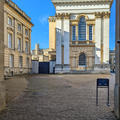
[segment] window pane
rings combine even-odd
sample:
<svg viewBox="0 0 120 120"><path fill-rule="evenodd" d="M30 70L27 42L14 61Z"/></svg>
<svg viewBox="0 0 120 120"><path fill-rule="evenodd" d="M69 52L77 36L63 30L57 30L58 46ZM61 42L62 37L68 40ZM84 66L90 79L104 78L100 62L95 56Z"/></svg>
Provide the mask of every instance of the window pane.
<svg viewBox="0 0 120 120"><path fill-rule="evenodd" d="M75 41L76 39L76 26L72 26L72 40Z"/></svg>
<svg viewBox="0 0 120 120"><path fill-rule="evenodd" d="M23 59L21 55L19 58L19 67L22 67L23 63Z"/></svg>
<svg viewBox="0 0 120 120"><path fill-rule="evenodd" d="M21 31L21 26L22 25L18 24L18 31Z"/></svg>
<svg viewBox="0 0 120 120"><path fill-rule="evenodd" d="M8 24L11 25L12 25L12 20L9 16L8 18Z"/></svg>
<svg viewBox="0 0 120 120"><path fill-rule="evenodd" d="M28 42L26 40L26 47L25 50L27 54L28 52Z"/></svg>
<svg viewBox="0 0 120 120"><path fill-rule="evenodd" d="M25 35L28 36L28 31L29 30L25 29Z"/></svg>
<svg viewBox="0 0 120 120"><path fill-rule="evenodd" d="M22 39L18 38L18 50L21 51L21 40Z"/></svg>
<svg viewBox="0 0 120 120"><path fill-rule="evenodd" d="M92 40L92 25L90 25L89 28L89 40Z"/></svg>
<svg viewBox="0 0 120 120"><path fill-rule="evenodd" d="M8 48L12 48L12 34L8 33Z"/></svg>
<svg viewBox="0 0 120 120"><path fill-rule="evenodd" d="M78 33L79 33L79 37L77 38L80 40L86 40L86 22L84 17L81 17L80 19Z"/></svg>
<svg viewBox="0 0 120 120"><path fill-rule="evenodd" d="M85 67L86 63L86 57L84 53L80 55L79 58L79 65L84 65Z"/></svg>
<svg viewBox="0 0 120 120"><path fill-rule="evenodd" d="M10 67L14 67L14 56L12 55L10 55L10 60L9 58L10 66Z"/></svg>

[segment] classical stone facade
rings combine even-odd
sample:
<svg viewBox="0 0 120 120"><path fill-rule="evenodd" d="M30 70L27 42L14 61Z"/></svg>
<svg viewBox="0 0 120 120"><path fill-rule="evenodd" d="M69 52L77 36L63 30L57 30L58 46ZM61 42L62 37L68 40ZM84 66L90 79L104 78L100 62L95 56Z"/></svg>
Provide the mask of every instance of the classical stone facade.
<svg viewBox="0 0 120 120"><path fill-rule="evenodd" d="M32 50L32 60L35 60L41 62L48 62L49 60L49 49L41 49L39 48L39 44L36 44L35 46L35 50Z"/></svg>
<svg viewBox="0 0 120 120"><path fill-rule="evenodd" d="M52 17L49 17L49 48L55 50L56 50L56 70L55 68L56 73L66 73L74 71L81 71L102 72L108 72L110 71L109 60L109 29L110 9L113 1L111 0L74 0L76 1L70 0L52 0L53 3L56 9L56 15Z"/></svg>
<svg viewBox="0 0 120 120"><path fill-rule="evenodd" d="M19 74L30 73L31 69L31 28L33 25L31 22L31 20L17 5L10 0L5 0L4 9L4 74L5 76L9 76Z"/></svg>
<svg viewBox="0 0 120 120"><path fill-rule="evenodd" d="M0 0L0 111L4 108L6 103L5 100L5 90L3 82L4 76L4 3L5 1L4 0Z"/></svg>

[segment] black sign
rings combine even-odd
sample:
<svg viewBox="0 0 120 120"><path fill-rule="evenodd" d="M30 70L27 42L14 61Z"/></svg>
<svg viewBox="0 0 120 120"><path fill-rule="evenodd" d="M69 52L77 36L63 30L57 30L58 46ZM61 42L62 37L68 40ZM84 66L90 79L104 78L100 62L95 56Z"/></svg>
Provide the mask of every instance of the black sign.
<svg viewBox="0 0 120 120"><path fill-rule="evenodd" d="M98 86L102 87L109 86L109 79L104 79L106 78L102 79L104 78L101 78L97 79L97 86L100 87Z"/></svg>

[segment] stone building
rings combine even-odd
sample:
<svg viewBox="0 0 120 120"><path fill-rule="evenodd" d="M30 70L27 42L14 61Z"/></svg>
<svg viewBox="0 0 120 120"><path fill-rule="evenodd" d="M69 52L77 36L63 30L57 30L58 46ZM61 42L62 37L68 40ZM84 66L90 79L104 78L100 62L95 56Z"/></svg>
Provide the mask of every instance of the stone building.
<svg viewBox="0 0 120 120"><path fill-rule="evenodd" d="M35 50L32 50L32 60L35 60L41 62L48 62L49 60L49 49L41 49L39 48L39 44L36 44L35 46Z"/></svg>
<svg viewBox="0 0 120 120"><path fill-rule="evenodd" d="M4 9L4 75L6 76L19 74L28 73L31 71L31 28L33 25L31 22L31 18L30 18L14 3L10 0L5 0Z"/></svg>
<svg viewBox="0 0 120 120"><path fill-rule="evenodd" d="M49 48L55 51L56 51L56 65L55 69L56 73L76 72L80 71L101 72L108 72L110 71L109 60L109 26L110 14L110 10L113 0L60 0L52 0L53 5L54 4L56 11L56 15L54 16L49 17Z"/></svg>
<svg viewBox="0 0 120 120"><path fill-rule="evenodd" d="M5 90L3 82L4 78L4 3L5 1L4 0L0 0L0 111L4 108L6 104L5 99Z"/></svg>
<svg viewBox="0 0 120 120"><path fill-rule="evenodd" d="M115 72L115 50L110 50L110 59L109 63L110 61L110 66L111 72Z"/></svg>

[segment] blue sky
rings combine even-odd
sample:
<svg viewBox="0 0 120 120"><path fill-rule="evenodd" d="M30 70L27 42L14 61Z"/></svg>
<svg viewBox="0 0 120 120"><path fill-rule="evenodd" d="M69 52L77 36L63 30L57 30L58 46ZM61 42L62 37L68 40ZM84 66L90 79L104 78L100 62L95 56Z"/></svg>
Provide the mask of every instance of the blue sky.
<svg viewBox="0 0 120 120"><path fill-rule="evenodd" d="M49 28L48 17L50 16L54 16L55 14L55 9L51 1L52 0L13 0L13 2L15 2L26 14L32 18L32 23L33 21L34 27L32 29L32 35L31 39L32 43L31 48L34 49L36 43L39 43L40 44L40 48L48 48L49 46ZM114 1L114 2L111 9L110 26L110 49L114 49L115 43L115 0Z"/></svg>

